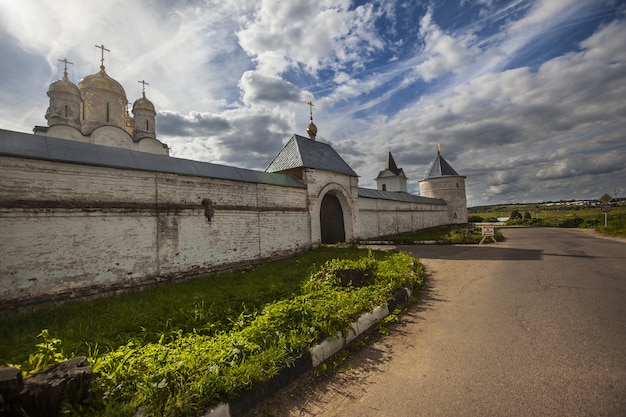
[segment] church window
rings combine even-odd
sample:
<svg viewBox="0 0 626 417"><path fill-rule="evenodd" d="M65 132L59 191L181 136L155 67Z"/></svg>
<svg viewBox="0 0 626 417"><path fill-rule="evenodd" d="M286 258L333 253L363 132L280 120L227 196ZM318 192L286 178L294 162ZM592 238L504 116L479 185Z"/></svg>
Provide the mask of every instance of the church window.
<svg viewBox="0 0 626 417"><path fill-rule="evenodd" d="M387 190L386 184L382 184L382 190L385 191Z"/></svg>
<svg viewBox="0 0 626 417"><path fill-rule="evenodd" d="M149 122L150 121L146 120L146 130L149 130Z"/></svg>
<svg viewBox="0 0 626 417"><path fill-rule="evenodd" d="M106 121L108 124L109 120L109 104L107 101L106 106Z"/></svg>
<svg viewBox="0 0 626 417"><path fill-rule="evenodd" d="M66 117L67 119L69 111L68 110L68 105L64 105L64 117Z"/></svg>

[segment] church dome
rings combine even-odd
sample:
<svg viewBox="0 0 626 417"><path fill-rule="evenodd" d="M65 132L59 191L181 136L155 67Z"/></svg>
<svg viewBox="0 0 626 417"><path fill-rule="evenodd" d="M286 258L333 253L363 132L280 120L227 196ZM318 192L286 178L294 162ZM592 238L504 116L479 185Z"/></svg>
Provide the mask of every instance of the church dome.
<svg viewBox="0 0 626 417"><path fill-rule="evenodd" d="M69 80L66 72L62 79L54 81L49 88L49 93L66 93L78 96L80 96L80 92L77 86Z"/></svg>
<svg viewBox="0 0 626 417"><path fill-rule="evenodd" d="M126 97L126 93L121 84L106 74L104 66L100 66L100 71L96 74L85 76L78 84L78 88L81 90L85 90L94 89L112 92L121 96Z"/></svg>
<svg viewBox="0 0 626 417"><path fill-rule="evenodd" d="M146 98L145 93L143 93L141 98L137 99L133 104L133 108L132 109L134 114L137 110L147 110L153 113L156 113L155 108L152 102Z"/></svg>

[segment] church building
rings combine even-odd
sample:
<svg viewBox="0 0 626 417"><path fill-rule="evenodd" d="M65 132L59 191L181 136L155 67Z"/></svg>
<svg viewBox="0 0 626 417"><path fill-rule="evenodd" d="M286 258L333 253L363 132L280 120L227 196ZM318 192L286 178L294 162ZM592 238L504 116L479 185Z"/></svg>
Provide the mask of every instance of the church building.
<svg viewBox="0 0 626 417"><path fill-rule="evenodd" d="M359 176L328 143L318 141L312 111L306 137L294 133L263 172L169 156L168 147L157 139L155 106L146 98L145 85L141 97L134 102L131 116L126 108L128 101L123 87L105 72L103 57L99 73L86 76L76 86L67 78L67 66L62 79L51 83L49 90L50 105L45 115L49 126L34 128L34 135L0 129L0 248L0 312L47 301L119 292L291 255L328 243L349 243L449 224L467 223L465 180L438 153L425 178L420 183L420 196L407 193L407 177L389 152L385 168L377 178L378 189L359 188Z"/></svg>

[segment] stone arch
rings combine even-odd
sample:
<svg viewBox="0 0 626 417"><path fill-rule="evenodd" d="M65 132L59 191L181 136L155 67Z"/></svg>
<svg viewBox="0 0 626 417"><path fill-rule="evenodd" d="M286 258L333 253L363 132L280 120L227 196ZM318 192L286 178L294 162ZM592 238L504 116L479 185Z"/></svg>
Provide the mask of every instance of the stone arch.
<svg viewBox="0 0 626 417"><path fill-rule="evenodd" d="M352 217L352 210L348 194L339 184L332 183L326 185L318 195L317 204L318 209L313 215L313 230L318 230L319 234L315 240L325 243L341 243L352 240L354 235Z"/></svg>

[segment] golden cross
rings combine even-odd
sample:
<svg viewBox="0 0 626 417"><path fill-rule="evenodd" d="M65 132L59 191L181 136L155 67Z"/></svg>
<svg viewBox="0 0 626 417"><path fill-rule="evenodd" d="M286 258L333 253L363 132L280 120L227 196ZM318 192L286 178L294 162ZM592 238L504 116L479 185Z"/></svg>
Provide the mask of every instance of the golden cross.
<svg viewBox="0 0 626 417"><path fill-rule="evenodd" d="M105 46L103 45L97 46L99 45L95 45L95 47L101 49L102 54L101 61L101 67L104 67L104 51L106 51L110 52L110 50L105 48Z"/></svg>
<svg viewBox="0 0 626 417"><path fill-rule="evenodd" d="M73 65L73 63L68 61L67 58L62 59L64 60L59 59L58 61L63 62L65 64L64 69L64 76L67 76L67 64L69 64Z"/></svg>
<svg viewBox="0 0 626 417"><path fill-rule="evenodd" d="M307 103L310 107L310 118L311 122L313 121L312 114L312 109L314 105L311 100Z"/></svg>
<svg viewBox="0 0 626 417"><path fill-rule="evenodd" d="M148 83L143 80L139 81L138 82L142 84L142 93L144 96L145 98L145 86L150 84Z"/></svg>

